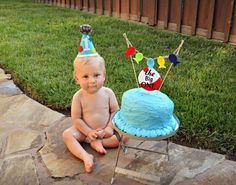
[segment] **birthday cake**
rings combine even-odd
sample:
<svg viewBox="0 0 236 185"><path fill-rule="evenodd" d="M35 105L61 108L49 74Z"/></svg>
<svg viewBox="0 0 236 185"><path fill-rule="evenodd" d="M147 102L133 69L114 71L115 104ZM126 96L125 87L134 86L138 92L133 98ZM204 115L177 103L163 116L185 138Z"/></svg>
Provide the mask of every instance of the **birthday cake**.
<svg viewBox="0 0 236 185"><path fill-rule="evenodd" d="M176 131L179 125L177 117L175 117L173 113L174 109L174 104L168 96L158 90L148 91L142 88L136 88L125 91L122 97L121 108L114 116L112 120L116 127L120 130L127 134L139 137L146 137L150 138L157 137L166 136Z"/></svg>

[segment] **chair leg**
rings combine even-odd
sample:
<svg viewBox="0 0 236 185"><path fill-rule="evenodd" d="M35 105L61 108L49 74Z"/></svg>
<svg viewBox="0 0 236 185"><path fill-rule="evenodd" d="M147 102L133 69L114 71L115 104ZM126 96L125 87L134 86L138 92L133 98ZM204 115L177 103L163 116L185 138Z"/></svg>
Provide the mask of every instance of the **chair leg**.
<svg viewBox="0 0 236 185"><path fill-rule="evenodd" d="M112 178L111 181L111 185L112 185L115 179L115 173L119 158L120 152L122 145L122 136L120 141L118 138L119 142L119 144L117 153L115 165Z"/></svg>

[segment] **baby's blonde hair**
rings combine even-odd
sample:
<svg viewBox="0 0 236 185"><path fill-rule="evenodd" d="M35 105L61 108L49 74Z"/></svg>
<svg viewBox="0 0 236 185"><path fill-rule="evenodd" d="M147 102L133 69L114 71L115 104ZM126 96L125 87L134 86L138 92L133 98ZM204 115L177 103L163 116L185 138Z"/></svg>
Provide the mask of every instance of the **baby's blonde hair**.
<svg viewBox="0 0 236 185"><path fill-rule="evenodd" d="M74 68L73 76L76 81L75 75L79 73L80 66L82 65L86 65L91 63L98 62L100 66L104 72L104 76L106 73L105 66L105 62L103 58L103 56L102 58L99 54L98 56L94 56L80 57L76 57L76 59L75 59L73 64Z"/></svg>

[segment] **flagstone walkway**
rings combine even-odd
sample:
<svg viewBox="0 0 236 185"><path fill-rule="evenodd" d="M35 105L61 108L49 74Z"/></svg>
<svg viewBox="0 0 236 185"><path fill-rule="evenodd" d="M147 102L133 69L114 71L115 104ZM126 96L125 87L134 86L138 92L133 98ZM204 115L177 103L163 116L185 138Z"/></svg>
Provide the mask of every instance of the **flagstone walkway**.
<svg viewBox="0 0 236 185"><path fill-rule="evenodd" d="M85 146L95 157L96 164L92 174L85 174L82 162L71 155L66 148L61 136L63 130L71 125L71 118L50 109L33 100L21 92L8 75L0 68L0 185L61 185L105 185L110 183L115 164L116 155L117 149L109 149L107 155L100 155L95 153L89 146ZM118 166L123 167L145 173L156 175L160 177L160 184L165 185L187 185L191 184L212 185L220 185L224 184L231 185L235 184L236 180L236 162L227 160L222 155L203 150L194 149L172 143L170 145L170 160L166 161L166 156L158 154L150 153L129 149L125 155L122 151ZM164 150L165 146L165 141L158 142L148 141L143 142L135 140L130 140L128 144L134 146L138 146L146 149L159 150ZM126 185L157 184L150 181L144 181L126 176L117 175L113 185Z"/></svg>

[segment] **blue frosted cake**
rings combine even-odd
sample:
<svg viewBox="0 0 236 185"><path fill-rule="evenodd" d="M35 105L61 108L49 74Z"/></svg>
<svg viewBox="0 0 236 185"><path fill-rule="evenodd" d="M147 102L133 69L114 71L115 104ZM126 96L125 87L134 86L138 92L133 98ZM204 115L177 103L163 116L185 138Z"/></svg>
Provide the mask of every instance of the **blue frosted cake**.
<svg viewBox="0 0 236 185"><path fill-rule="evenodd" d="M159 137L168 135L174 132L178 127L178 123L177 118L173 115L174 108L174 104L169 97L165 94L157 90L153 91L148 91L142 88L136 88L128 90L124 93L122 97L121 108L114 116L112 120L116 127L127 134L132 135L139 137L148 137L150 138L155 137Z"/></svg>

